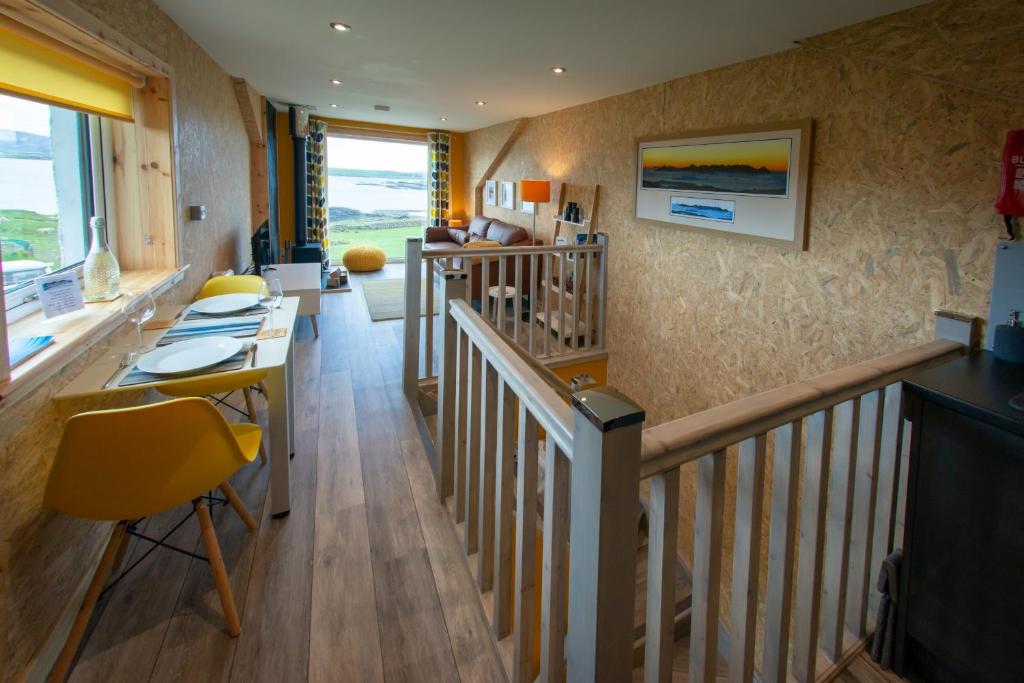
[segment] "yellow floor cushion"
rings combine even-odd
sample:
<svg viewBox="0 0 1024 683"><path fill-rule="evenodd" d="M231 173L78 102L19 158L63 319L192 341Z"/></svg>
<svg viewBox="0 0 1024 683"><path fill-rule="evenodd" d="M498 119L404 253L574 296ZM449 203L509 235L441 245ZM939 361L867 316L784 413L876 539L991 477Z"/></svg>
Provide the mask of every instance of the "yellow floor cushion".
<svg viewBox="0 0 1024 683"><path fill-rule="evenodd" d="M500 242L487 240L479 240L465 243L462 247L464 249L482 249L499 248L502 246ZM477 265L481 263L481 257L475 257L471 259L471 265Z"/></svg>
<svg viewBox="0 0 1024 683"><path fill-rule="evenodd" d="M356 272L368 272L380 270L384 267L386 260L385 252L381 248L371 245L359 245L349 248L344 254L342 260L344 265L349 271Z"/></svg>

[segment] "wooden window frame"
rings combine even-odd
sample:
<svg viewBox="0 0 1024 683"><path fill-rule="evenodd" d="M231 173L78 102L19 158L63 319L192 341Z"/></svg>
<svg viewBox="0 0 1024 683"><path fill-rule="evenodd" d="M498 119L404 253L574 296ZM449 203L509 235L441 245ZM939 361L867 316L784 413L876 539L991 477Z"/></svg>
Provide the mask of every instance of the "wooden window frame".
<svg viewBox="0 0 1024 683"><path fill-rule="evenodd" d="M116 228L112 237L122 272L122 287L143 288L159 295L180 281L187 266L180 263L182 248L178 223L173 73L170 66L68 0L5 0L0 7L0 15L29 27L78 52L118 70L138 75L142 87L133 90L134 123L108 119L112 149L112 172L104 178L110 201L106 212ZM8 325L6 317L0 318L0 407L10 404L14 398L28 393L94 345L105 339L122 324L119 301L86 305L86 310L47 321L38 311ZM10 369L7 337L52 334L56 342L16 368Z"/></svg>

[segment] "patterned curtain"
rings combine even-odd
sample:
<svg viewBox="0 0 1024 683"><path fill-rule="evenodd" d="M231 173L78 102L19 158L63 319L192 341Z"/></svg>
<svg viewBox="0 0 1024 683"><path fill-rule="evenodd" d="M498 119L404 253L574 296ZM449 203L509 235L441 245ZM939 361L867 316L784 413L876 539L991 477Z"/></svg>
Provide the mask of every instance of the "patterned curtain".
<svg viewBox="0 0 1024 683"><path fill-rule="evenodd" d="M428 201L429 211L429 227L448 226L450 214L449 159L450 134L442 132L429 132L427 137L429 150L430 168L429 197Z"/></svg>
<svg viewBox="0 0 1024 683"><path fill-rule="evenodd" d="M329 250L327 227L328 210L326 200L327 178L326 143L326 123L315 119L309 119L309 132L306 143L307 185L306 198L307 220L307 242L312 243L320 243L325 250Z"/></svg>

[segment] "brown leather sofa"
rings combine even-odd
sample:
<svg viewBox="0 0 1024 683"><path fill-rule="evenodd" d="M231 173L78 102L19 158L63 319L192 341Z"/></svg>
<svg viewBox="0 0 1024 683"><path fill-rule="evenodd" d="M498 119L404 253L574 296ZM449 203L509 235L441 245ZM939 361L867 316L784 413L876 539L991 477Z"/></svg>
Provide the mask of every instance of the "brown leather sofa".
<svg viewBox="0 0 1024 683"><path fill-rule="evenodd" d="M503 247L531 246L535 243L530 237L526 229L506 223L502 221L475 215L467 228L441 227L427 227L423 251L443 249L459 249L468 242L484 240L498 242ZM472 299L481 299L482 273L482 264L478 262L472 266ZM499 259L495 258L489 260L488 277L489 286L497 285L499 276ZM505 285L515 285L515 259L511 257L505 259L506 264ZM530 275L529 260L525 256L522 260L522 284L524 291L528 291L528 284ZM452 266L462 268L461 259L456 259ZM535 244L543 244L538 239Z"/></svg>

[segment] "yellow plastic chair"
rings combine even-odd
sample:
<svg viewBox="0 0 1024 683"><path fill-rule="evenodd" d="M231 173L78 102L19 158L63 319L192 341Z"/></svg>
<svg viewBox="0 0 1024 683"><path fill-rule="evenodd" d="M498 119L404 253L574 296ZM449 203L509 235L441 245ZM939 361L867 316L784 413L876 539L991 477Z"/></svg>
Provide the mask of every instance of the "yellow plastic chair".
<svg viewBox="0 0 1024 683"><path fill-rule="evenodd" d="M121 562L133 530L131 521L173 509L191 500L231 637L239 636L240 624L229 581L204 495L218 487L249 529L256 529L256 522L228 481L228 477L255 458L261 438L260 427L248 424L229 424L209 401L199 398L184 398L139 407L82 413L72 417L66 424L45 492L44 504L55 510L82 518L117 522L66 642L50 676L50 681L64 681L106 580Z"/></svg>
<svg viewBox="0 0 1024 683"><path fill-rule="evenodd" d="M238 390L242 392L246 407L245 414L252 423L258 422L251 389L253 385L259 386L266 398L266 388L263 382L267 374L265 370L254 369L249 372L227 376L214 375L193 379L186 379L156 387L157 391L170 397L197 397L214 396L218 394L230 394ZM200 290L195 300L226 294L247 293L259 294L264 280L257 275L236 275L232 276L216 276L209 279ZM259 446L259 452L262 464L267 462L267 456L262 441ZM225 401L225 397L214 401L237 411L238 409Z"/></svg>
<svg viewBox="0 0 1024 683"><path fill-rule="evenodd" d="M264 280L258 275L232 275L230 276L216 276L211 278L204 284L196 298L197 300L225 294L248 293L259 294Z"/></svg>

